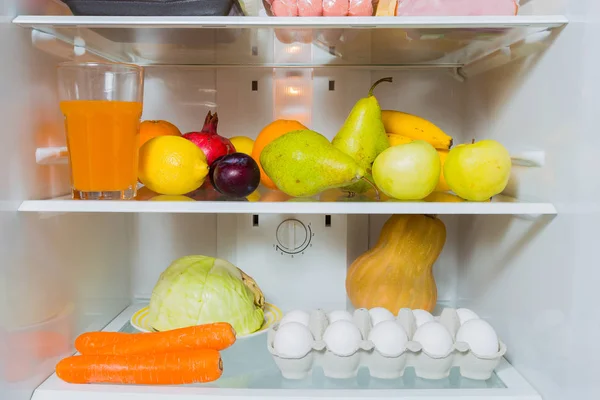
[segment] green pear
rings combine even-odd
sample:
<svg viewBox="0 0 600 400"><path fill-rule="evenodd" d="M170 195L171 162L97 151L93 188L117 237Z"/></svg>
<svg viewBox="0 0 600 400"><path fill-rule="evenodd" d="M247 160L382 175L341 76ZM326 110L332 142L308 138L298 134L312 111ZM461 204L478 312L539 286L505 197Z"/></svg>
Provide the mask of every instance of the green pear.
<svg viewBox="0 0 600 400"><path fill-rule="evenodd" d="M373 84L368 93L368 97L360 99L353 107L344 124L331 143L338 149L355 159L361 167L368 171L372 168L372 164L378 155L390 146L382 120L381 108L373 94L375 87L382 82L392 82L392 77L387 77L379 80ZM361 181L354 184L344 188L344 189L352 192L363 193L369 190L371 187L367 181ZM366 179L372 180L369 174Z"/></svg>
<svg viewBox="0 0 600 400"><path fill-rule="evenodd" d="M471 201L485 201L502 192L507 185L511 170L511 159L508 150L498 142L493 140L484 140L473 144L458 145L449 151L445 162L443 171L445 179L452 191L462 198Z"/></svg>
<svg viewBox="0 0 600 400"><path fill-rule="evenodd" d="M268 144L261 153L260 162L265 172L281 191L291 196L298 197L313 196L327 189L346 186L364 178L366 171L353 158L335 148L325 136L310 130L300 130L287 133Z"/></svg>

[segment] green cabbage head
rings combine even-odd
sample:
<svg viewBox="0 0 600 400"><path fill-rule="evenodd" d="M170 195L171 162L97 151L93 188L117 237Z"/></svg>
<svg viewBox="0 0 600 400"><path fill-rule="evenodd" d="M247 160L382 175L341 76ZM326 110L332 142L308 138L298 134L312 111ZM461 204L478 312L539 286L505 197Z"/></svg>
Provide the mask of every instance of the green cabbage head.
<svg viewBox="0 0 600 400"><path fill-rule="evenodd" d="M255 305L253 292L244 284L240 270L232 264L224 260L200 255L192 255L175 260L161 275L153 290L150 302L148 315L150 326L159 331L167 330L214 322L227 322L231 324L239 336L257 331L262 325L264 321L263 309Z"/></svg>

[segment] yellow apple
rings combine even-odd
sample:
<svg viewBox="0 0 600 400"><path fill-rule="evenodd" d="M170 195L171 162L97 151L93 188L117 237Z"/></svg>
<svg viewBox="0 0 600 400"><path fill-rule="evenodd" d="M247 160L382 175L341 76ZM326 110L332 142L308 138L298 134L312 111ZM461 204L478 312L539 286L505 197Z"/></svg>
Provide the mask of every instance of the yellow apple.
<svg viewBox="0 0 600 400"><path fill-rule="evenodd" d="M505 188L509 180L511 168L511 160L509 152L499 142L492 140L484 140L473 144L466 144L457 146L450 151L445 161L443 173L447 183L453 192L464 199L472 201L485 201L502 192Z"/></svg>
<svg viewBox="0 0 600 400"><path fill-rule="evenodd" d="M412 142L391 147L382 152L374 161L372 169L373 178L378 188L388 196L400 200L420 200L428 196L435 188L438 183L441 169L439 156L435 148L425 141L418 140Z"/></svg>

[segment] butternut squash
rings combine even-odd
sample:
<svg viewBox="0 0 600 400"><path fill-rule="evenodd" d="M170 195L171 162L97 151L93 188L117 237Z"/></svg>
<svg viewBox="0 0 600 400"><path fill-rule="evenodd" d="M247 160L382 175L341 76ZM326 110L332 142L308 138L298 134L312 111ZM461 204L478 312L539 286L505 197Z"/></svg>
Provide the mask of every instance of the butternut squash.
<svg viewBox="0 0 600 400"><path fill-rule="evenodd" d="M433 265L442 251L446 238L446 229L444 223L434 216L418 215L392 215L385 224L375 247L358 257L349 268L346 280L346 288L349 299L356 308L384 307L395 314L402 308L421 309L432 311L437 301L437 289L432 270Z"/></svg>

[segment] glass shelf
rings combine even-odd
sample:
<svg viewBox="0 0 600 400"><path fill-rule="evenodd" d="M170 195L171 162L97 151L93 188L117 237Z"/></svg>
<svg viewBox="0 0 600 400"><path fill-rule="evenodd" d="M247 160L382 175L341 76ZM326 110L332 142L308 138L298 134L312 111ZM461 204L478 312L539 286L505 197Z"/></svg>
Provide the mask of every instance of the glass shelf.
<svg viewBox="0 0 600 400"><path fill-rule="evenodd" d="M568 23L564 16L544 16L482 17L314 17L296 18L280 17L110 17L52 16L19 16L13 22L27 28L31 28L96 55L114 61L135 63L143 65L185 65L235 67L352 67L371 66L375 68L398 67L432 67L455 68L470 64L502 49L504 62L545 48L551 40L552 30ZM37 40L39 46L44 46L45 40Z"/></svg>
<svg viewBox="0 0 600 400"><path fill-rule="evenodd" d="M453 368L448 378L435 381L419 378L415 374L413 367L407 368L403 377L399 379L387 380L371 378L367 368L361 368L357 377L352 379L334 379L325 377L321 368L316 366L309 378L302 380L290 380L283 378L271 356L266 349L266 334L238 340L234 346L222 352L223 363L226 367L222 376L217 383L195 385L201 387L239 388L241 383L244 387L256 389L302 389L306 390L357 389L377 390L386 389L468 389L507 388L495 372L489 380L481 381L468 379L461 377L458 368ZM139 332L127 321L119 332L135 333Z"/></svg>
<svg viewBox="0 0 600 400"><path fill-rule="evenodd" d="M265 334L238 340L232 347L222 352L224 374L218 381L207 384L176 386L100 385L96 384L74 385L64 383L54 374L38 387L32 397L36 400L95 400L99 399L124 400L140 397L149 400L193 400L200 396L204 399L248 399L255 400L268 398L277 399L300 399L317 398L323 400L349 398L357 400L366 400L386 398L427 399L439 398L456 400L468 398L473 400L492 399L514 400L518 399L537 400L542 399L504 358L491 378L485 381L476 381L462 378L455 369L448 378L440 380L427 380L416 377L412 368L407 369L403 378L391 380L371 379L367 370L362 368L356 378L344 380L326 378L320 368L315 369L310 378L298 381L284 379L267 350ZM144 305L134 304L127 308L112 321L104 330L111 331L135 332L129 322L131 316Z"/></svg>
<svg viewBox="0 0 600 400"><path fill-rule="evenodd" d="M219 194L212 189L207 190L201 189L187 196L160 196L154 197L143 191L138 192L138 200L119 201L107 200L75 200L67 196L46 200L28 200L21 203L19 212L77 212L116 213L216 213L247 214L374 214L442 214L525 215L533 216L544 215L555 215L557 211L553 204L541 202L525 202L506 196L496 196L489 202L419 201L377 200L371 195L358 195L351 198L337 190L330 190L311 198L291 198L280 192L267 190L261 187L260 197L255 194L249 199L231 199Z"/></svg>

